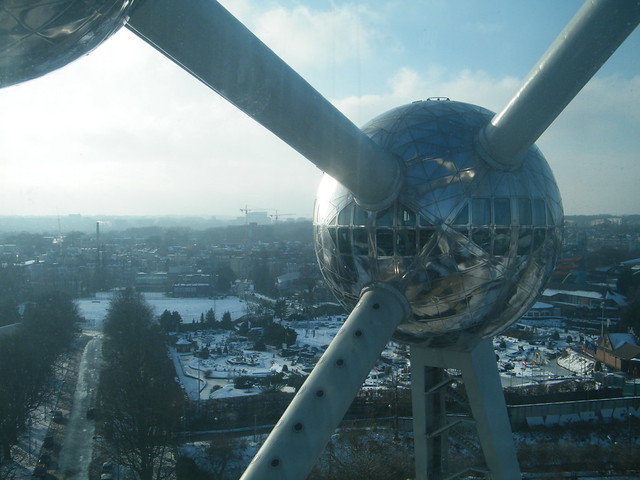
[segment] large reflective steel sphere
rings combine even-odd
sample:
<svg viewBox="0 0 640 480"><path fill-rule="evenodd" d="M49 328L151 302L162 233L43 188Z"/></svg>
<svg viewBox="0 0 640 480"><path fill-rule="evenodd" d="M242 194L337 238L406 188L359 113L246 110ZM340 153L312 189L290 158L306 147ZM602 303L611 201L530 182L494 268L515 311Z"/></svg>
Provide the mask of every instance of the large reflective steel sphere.
<svg viewBox="0 0 640 480"><path fill-rule="evenodd" d="M0 4L0 88L35 78L63 66L89 52L115 31L123 24L127 10L133 0L6 0Z"/></svg>
<svg viewBox="0 0 640 480"><path fill-rule="evenodd" d="M390 209L375 212L362 210L348 191L326 174L320 185L314 216L316 252L324 277L340 301L348 307L355 305L362 288L373 282L386 282L400 289L412 305L413 317L396 330L396 339L436 346L463 344L475 338L495 335L517 319L531 306L551 273L561 245L563 214L559 192L547 162L536 147L530 148L521 168L513 172L495 171L474 152L474 140L478 130L490 120L494 113L477 106L445 100L427 100L400 107L375 118L363 130L386 150L403 159L406 165L406 184L403 192Z"/></svg>

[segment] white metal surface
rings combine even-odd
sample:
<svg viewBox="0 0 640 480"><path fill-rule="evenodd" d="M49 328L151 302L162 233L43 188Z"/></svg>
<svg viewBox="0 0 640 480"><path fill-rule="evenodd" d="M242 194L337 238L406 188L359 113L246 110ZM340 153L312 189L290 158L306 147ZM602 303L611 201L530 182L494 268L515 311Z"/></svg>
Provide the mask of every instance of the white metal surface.
<svg viewBox="0 0 640 480"><path fill-rule="evenodd" d="M393 288L385 285L375 285L364 290L358 303L261 448L243 475L240 480L300 480L306 478L331 436L342 419L352 401L396 327L411 312L406 299Z"/></svg>
<svg viewBox="0 0 640 480"><path fill-rule="evenodd" d="M412 398L414 417L414 435L416 462L416 480L438 480L442 478L440 468L441 458L447 453L433 450L442 447L433 441L432 433L445 425L436 425L442 419L437 416L437 408L428 403L428 390L432 388L433 377L429 375L430 367L458 369L462 372L462 376L488 470L491 480L515 480L521 478L515 447L492 343L492 339L484 339L465 349L447 348L426 348L415 345L411 345L412 379Z"/></svg>
<svg viewBox="0 0 640 480"><path fill-rule="evenodd" d="M635 28L640 21L640 0L591 0L586 2L530 72L520 88L509 102L480 133L478 139L478 150L491 165L498 168L509 170L518 168L524 153L540 136Z"/></svg>

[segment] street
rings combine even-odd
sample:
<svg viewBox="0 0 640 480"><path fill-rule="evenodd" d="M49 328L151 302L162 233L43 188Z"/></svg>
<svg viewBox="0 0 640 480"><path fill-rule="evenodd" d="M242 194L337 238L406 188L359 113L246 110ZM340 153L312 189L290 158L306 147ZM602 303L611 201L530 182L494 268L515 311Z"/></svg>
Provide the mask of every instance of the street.
<svg viewBox="0 0 640 480"><path fill-rule="evenodd" d="M87 409L95 406L99 378L100 364L102 353L102 336L96 336L87 343L80 362L76 388L73 400L73 404L66 429L65 439L59 457L59 471L60 479L71 480L86 480L89 476L89 466L92 459L93 446L95 431L95 421L87 419Z"/></svg>

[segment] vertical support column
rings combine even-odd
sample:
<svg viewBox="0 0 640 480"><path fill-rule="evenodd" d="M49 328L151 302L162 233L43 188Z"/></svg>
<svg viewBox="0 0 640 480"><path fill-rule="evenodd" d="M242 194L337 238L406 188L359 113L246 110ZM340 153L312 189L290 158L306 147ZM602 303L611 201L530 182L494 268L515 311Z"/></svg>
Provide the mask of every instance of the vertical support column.
<svg viewBox="0 0 640 480"><path fill-rule="evenodd" d="M242 476L240 480L300 480L306 478L331 436L342 419L353 399L399 323L407 318L411 312L407 299L394 288L380 283L367 288L362 292L360 300L330 345Z"/></svg>
<svg viewBox="0 0 640 480"><path fill-rule="evenodd" d="M445 382L445 377L443 369L436 367L425 367L426 372L427 384L434 386L425 392L426 407L430 407L431 413L427 412L427 432L433 432L442 427L446 421L446 412L444 388L448 382ZM447 456L441 453L448 451L448 443L446 435L427 435L427 445L431 446L433 452L430 458L431 469L434 473L433 478L437 478L436 472L446 471L447 465Z"/></svg>
<svg viewBox="0 0 640 480"><path fill-rule="evenodd" d="M446 450L446 445L442 444L443 436L438 435L434 436L429 434L441 427L446 421L446 414L443 396L440 389L433 387L441 384L444 378L444 373L441 368L429 366L422 361L419 354L426 350L411 346L411 355L412 401L415 459L416 465L416 480L432 480L441 478L443 470L443 454Z"/></svg>
<svg viewBox="0 0 640 480"><path fill-rule="evenodd" d="M426 409L435 407L429 404L425 392L437 390L444 381L428 375L429 367L454 368L461 371L472 413L474 418L485 460L491 480L513 480L521 478L515 447L491 339L485 339L465 348L426 348L418 345L411 347L412 379L412 396L414 412L414 427L416 467L416 480L440 480L442 472L437 456L446 456L446 443L437 444L429 440L433 425L436 429L444 427L445 420L434 426ZM439 448L440 452L432 451Z"/></svg>
<svg viewBox="0 0 640 480"><path fill-rule="evenodd" d="M498 480L502 479L507 480L521 478L511 426L509 421L503 389L500 381L495 354L492 343L492 339L484 339L465 355L461 355L459 368L462 372L463 379L478 432L486 463L491 473L491 478Z"/></svg>

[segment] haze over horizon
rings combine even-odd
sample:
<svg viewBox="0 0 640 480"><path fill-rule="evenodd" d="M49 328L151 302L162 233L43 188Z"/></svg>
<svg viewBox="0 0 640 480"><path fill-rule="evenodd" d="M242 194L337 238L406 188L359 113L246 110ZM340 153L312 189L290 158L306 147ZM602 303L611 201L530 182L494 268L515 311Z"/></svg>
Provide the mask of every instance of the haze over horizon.
<svg viewBox="0 0 640 480"><path fill-rule="evenodd" d="M67 215L48 215L38 216L4 215L0 214L0 236L28 233L58 236L63 236L72 232L92 233L96 231L96 224L100 223L100 231L106 233L120 232L132 229L153 227L164 228L185 228L195 231L232 226L245 226L247 222L260 225L272 225L286 223L312 222L310 217L284 216L276 222L273 214L265 216L247 218L243 216L189 215L110 215L106 214L92 215L71 214ZM567 218L575 220L579 223L585 223L578 218L582 217L586 219L609 217L618 218L614 215L604 213L587 215L566 215ZM640 221L640 214L634 214L630 220L632 225L638 225ZM255 212L259 214L266 212Z"/></svg>
<svg viewBox="0 0 640 480"><path fill-rule="evenodd" d="M0 215L165 216L240 217L242 208L292 213L299 217L311 217L320 171L288 146L124 28L87 56L42 78L0 90ZM331 2L230 0L221 2L250 29L358 125L398 105L438 95L499 111L552 41L580 7L581 1L520 3L504 0L483 4L464 0L453 9L445 0L367 2L335 1ZM566 215L609 213L615 215L640 213L640 190L635 186L640 175L640 58L640 32L636 31L537 142L554 172L562 194Z"/></svg>

